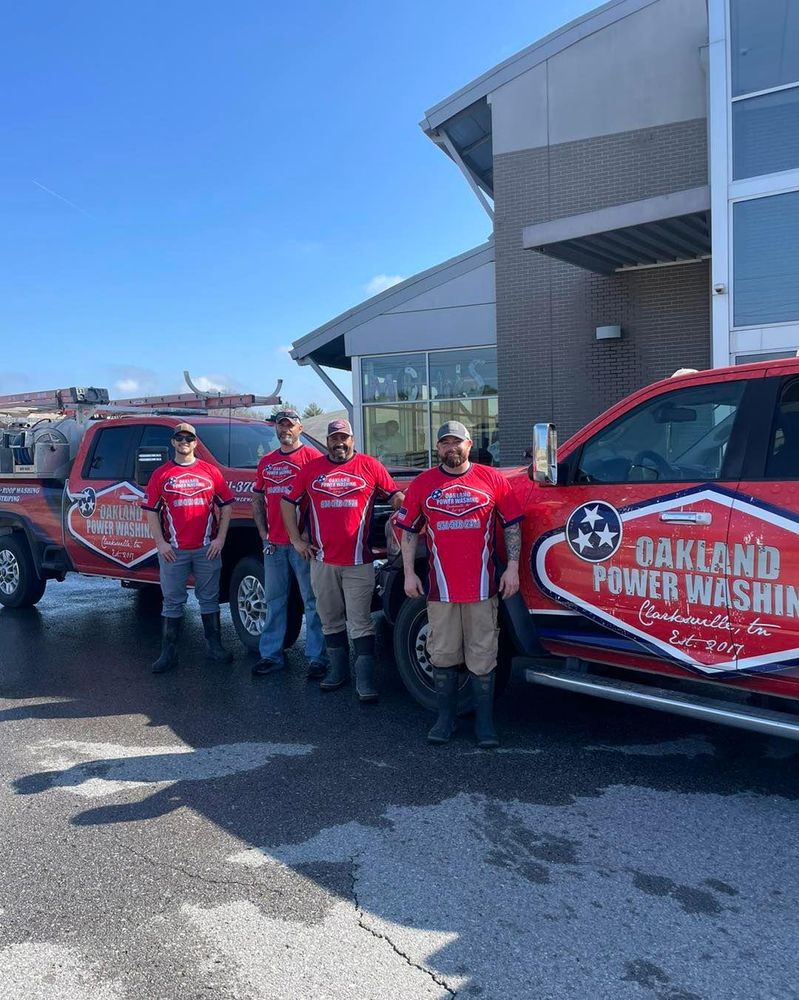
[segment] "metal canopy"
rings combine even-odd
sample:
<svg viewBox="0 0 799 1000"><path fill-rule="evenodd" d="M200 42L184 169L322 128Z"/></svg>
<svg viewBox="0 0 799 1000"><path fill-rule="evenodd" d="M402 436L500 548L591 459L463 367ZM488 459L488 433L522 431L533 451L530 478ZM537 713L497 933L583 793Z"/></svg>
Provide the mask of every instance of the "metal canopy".
<svg viewBox="0 0 799 1000"><path fill-rule="evenodd" d="M477 183L489 196L493 198L493 159L491 114L487 100L483 98L447 121L441 130L446 133L456 152L472 175Z"/></svg>
<svg viewBox="0 0 799 1000"><path fill-rule="evenodd" d="M709 190L703 187L532 226L524 228L524 247L588 270L607 275L623 270L699 260L711 255Z"/></svg>

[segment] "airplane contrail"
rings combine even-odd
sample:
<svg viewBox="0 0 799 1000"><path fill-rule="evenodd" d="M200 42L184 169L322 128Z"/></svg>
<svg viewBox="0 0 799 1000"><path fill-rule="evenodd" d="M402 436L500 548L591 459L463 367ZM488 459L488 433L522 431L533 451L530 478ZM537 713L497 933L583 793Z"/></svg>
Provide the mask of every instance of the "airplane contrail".
<svg viewBox="0 0 799 1000"><path fill-rule="evenodd" d="M78 211L88 217L91 217L89 213L79 206L57 192L47 187L34 179L31 179L33 184L45 192Z"/></svg>

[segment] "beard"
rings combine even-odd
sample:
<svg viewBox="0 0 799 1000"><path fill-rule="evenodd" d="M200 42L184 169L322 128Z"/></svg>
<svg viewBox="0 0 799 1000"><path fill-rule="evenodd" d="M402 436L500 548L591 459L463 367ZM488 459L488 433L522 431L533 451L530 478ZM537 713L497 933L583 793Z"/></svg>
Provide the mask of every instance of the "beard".
<svg viewBox="0 0 799 1000"><path fill-rule="evenodd" d="M443 463L450 468L456 468L463 464L466 460L466 455L459 450L454 450L446 452L443 458Z"/></svg>
<svg viewBox="0 0 799 1000"><path fill-rule="evenodd" d="M335 462L344 462L349 456L348 449L344 446L335 446L330 449L330 457Z"/></svg>

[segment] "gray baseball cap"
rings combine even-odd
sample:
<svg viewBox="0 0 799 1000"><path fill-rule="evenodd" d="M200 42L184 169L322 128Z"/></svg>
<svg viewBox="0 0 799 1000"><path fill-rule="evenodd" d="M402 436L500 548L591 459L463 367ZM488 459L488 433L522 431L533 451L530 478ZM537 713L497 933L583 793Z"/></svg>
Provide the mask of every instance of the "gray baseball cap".
<svg viewBox="0 0 799 1000"><path fill-rule="evenodd" d="M297 424L301 422L300 414L294 409L288 408L276 412L273 418L276 424L282 420L287 420L295 424Z"/></svg>
<svg viewBox="0 0 799 1000"><path fill-rule="evenodd" d="M455 437L461 440L472 440L470 433L466 426L462 423L456 420L451 420L441 425L438 430L436 440L440 441L445 437L450 436Z"/></svg>

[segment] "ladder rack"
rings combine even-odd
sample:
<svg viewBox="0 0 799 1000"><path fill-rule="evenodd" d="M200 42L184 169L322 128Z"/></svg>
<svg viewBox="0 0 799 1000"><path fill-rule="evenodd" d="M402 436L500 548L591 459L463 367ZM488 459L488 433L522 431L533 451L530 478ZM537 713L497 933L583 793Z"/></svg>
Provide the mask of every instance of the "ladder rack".
<svg viewBox="0 0 799 1000"><path fill-rule="evenodd" d="M264 396L252 394L227 394L207 392L197 388L191 380L188 371L184 371L184 377L192 392L158 396L145 396L110 400L108 389L93 387L72 387L61 389L5 395L0 395L0 413L66 412L70 411L110 416L128 413L154 413L167 411L175 415L197 415L209 411L224 409L280 405L281 399L282 379L278 381L272 394Z"/></svg>

